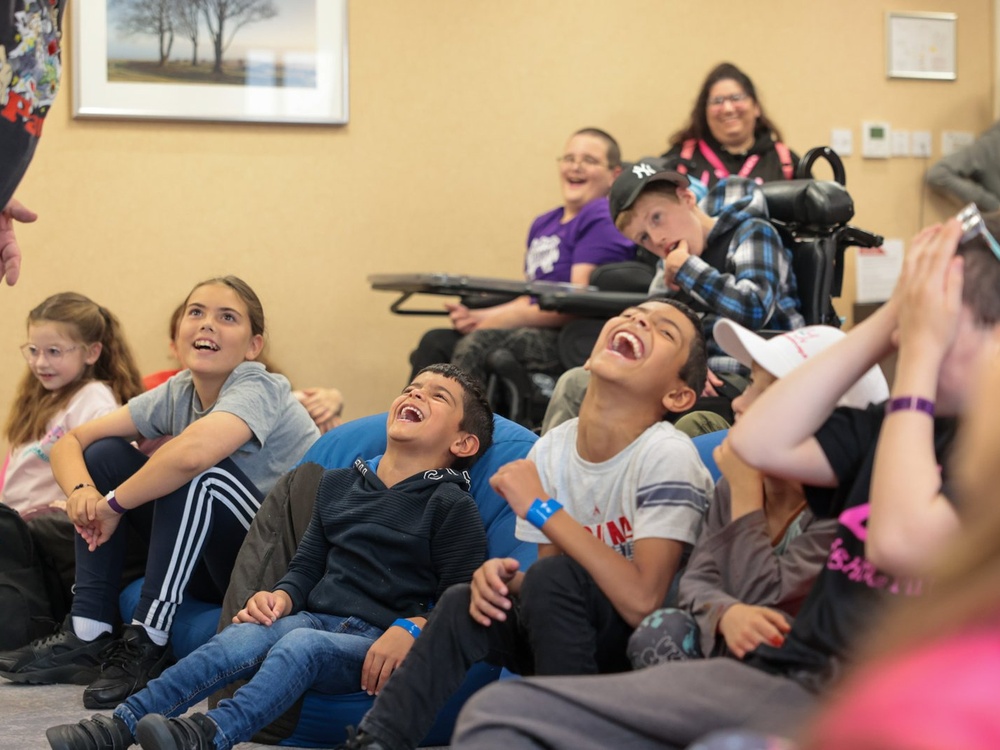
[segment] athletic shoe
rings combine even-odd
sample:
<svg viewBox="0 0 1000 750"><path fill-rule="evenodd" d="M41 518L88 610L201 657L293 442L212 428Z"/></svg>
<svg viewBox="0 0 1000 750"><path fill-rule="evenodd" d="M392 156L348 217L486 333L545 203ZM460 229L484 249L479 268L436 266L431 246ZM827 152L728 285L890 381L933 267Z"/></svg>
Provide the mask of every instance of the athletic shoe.
<svg viewBox="0 0 1000 750"><path fill-rule="evenodd" d="M96 715L89 719L83 720L76 724L59 725L46 730L46 735L52 750L125 750L134 745L135 741L125 722L114 716Z"/></svg>
<svg viewBox="0 0 1000 750"><path fill-rule="evenodd" d="M149 637L144 627L140 625L129 625L124 628L121 637L112 644L104 656L104 664L100 674L84 689L83 702L85 707L91 709L112 709L131 695L144 688L148 681L159 675L169 662L169 651L167 646L158 646Z"/></svg>
<svg viewBox="0 0 1000 750"><path fill-rule="evenodd" d="M214 750L216 729L216 724L203 714L195 713L189 717L173 718L169 719L159 714L148 714L139 721L136 732L137 738L143 750Z"/></svg>
<svg viewBox="0 0 1000 750"><path fill-rule="evenodd" d="M105 633L90 641L84 641L73 632L68 616L60 629L25 646L15 650L0 653L0 675L12 682L38 684L66 683L87 685L99 675L105 651L114 641L110 633Z"/></svg>

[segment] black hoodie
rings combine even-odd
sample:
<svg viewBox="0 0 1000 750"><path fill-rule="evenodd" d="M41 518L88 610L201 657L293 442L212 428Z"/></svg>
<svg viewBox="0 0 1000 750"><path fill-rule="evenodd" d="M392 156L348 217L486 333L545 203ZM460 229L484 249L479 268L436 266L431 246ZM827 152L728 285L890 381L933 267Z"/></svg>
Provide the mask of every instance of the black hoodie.
<svg viewBox="0 0 1000 750"><path fill-rule="evenodd" d="M275 587L289 594L296 612L300 610L358 618L385 629L396 619L426 614L447 587L468 581L487 556L485 532L478 509L468 492L468 473L442 469L421 472L387 488L368 464L359 458L352 468L327 471L320 482L312 517L288 570Z"/></svg>

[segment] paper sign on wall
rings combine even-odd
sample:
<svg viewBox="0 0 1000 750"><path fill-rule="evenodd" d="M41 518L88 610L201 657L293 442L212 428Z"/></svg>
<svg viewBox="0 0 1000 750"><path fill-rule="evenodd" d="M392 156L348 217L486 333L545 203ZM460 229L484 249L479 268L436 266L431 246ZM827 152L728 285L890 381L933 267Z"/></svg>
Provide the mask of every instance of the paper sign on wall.
<svg viewBox="0 0 1000 750"><path fill-rule="evenodd" d="M856 258L856 302L861 303L883 302L889 299L901 272L904 253L904 242L900 239L886 239L882 246L874 248L858 248Z"/></svg>

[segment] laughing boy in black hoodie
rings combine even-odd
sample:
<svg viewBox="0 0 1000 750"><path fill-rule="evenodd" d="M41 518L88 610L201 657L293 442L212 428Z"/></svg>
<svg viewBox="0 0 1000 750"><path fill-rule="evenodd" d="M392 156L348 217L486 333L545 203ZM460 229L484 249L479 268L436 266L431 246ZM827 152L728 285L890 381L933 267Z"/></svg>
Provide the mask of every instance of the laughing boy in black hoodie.
<svg viewBox="0 0 1000 750"><path fill-rule="evenodd" d="M70 750L125 749L138 740L144 748L228 748L247 739L287 709L309 687L332 693L352 692L364 685L377 692L409 651L433 602L452 584L469 581L486 556L486 540L481 518L470 495L467 468L491 445L493 416L479 386L460 370L448 364L426 367L392 404L387 422L387 452L376 461L357 460L353 468L327 471L319 486L312 518L287 572L272 591L256 592L225 630L120 705L112 717L99 715L78 724L53 727L46 733L53 748ZM251 678L247 685L205 715L170 719L232 681Z"/></svg>

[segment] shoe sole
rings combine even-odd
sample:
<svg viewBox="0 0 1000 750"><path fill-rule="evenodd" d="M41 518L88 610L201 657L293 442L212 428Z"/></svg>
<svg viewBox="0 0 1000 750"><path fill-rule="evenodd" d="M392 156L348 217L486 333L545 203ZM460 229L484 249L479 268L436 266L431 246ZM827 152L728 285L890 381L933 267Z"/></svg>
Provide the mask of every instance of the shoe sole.
<svg viewBox="0 0 1000 750"><path fill-rule="evenodd" d="M100 676L100 670L93 668L85 668L77 666L65 666L21 672L0 671L0 676L12 682L22 684L67 684L88 685Z"/></svg>

